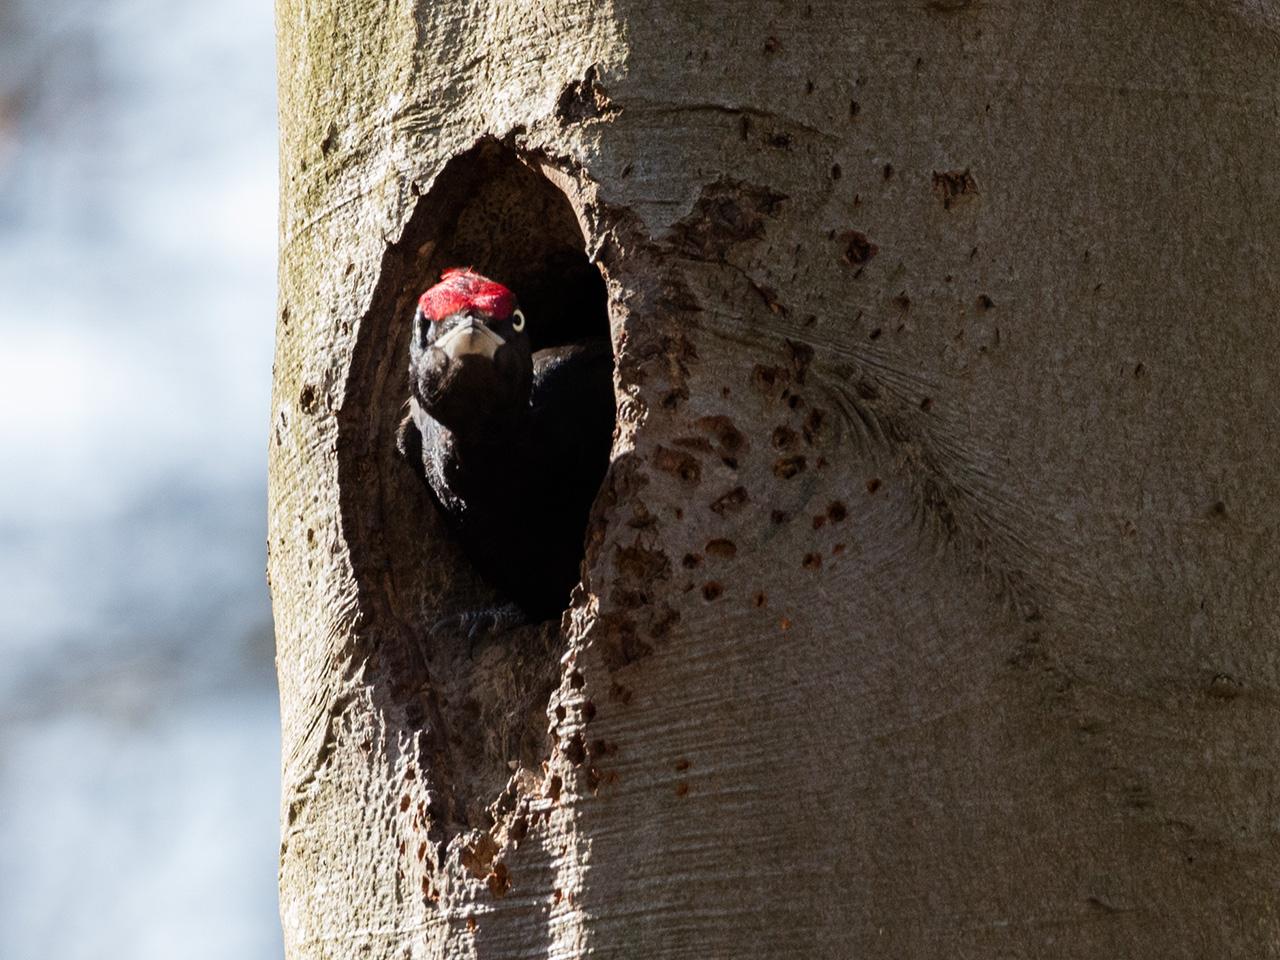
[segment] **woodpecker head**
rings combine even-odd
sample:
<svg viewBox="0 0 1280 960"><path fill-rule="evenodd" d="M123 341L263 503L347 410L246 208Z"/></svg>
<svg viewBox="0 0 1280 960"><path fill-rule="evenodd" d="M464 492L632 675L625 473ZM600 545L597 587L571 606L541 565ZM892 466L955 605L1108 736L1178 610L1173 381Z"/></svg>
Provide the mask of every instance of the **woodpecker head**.
<svg viewBox="0 0 1280 960"><path fill-rule="evenodd" d="M528 408L532 371L532 354L523 314L509 288L465 268L453 268L443 272L441 281L421 295L415 315L410 354L410 377L414 397L425 412L451 430L473 432L477 440L489 436L495 439Z"/></svg>

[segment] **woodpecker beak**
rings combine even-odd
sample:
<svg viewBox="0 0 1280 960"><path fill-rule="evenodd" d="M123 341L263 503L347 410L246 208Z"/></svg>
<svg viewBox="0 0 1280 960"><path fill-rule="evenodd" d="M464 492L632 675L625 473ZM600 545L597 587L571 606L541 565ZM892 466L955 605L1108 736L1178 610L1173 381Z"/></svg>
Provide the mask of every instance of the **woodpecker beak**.
<svg viewBox="0 0 1280 960"><path fill-rule="evenodd" d="M467 317L452 330L435 342L434 346L442 351L453 361L467 355L477 355L492 359L499 348L505 344L505 340L481 322L471 317Z"/></svg>

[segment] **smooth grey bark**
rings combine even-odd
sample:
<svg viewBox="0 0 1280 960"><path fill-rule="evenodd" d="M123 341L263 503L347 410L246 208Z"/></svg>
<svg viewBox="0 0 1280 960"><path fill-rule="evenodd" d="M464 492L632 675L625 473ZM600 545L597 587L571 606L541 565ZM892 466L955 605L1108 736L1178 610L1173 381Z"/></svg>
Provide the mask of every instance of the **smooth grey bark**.
<svg viewBox="0 0 1280 960"><path fill-rule="evenodd" d="M290 957L1258 957L1278 955L1277 433L1280 339L1280 9L1273 0L729 3L279 0L282 154L281 302L272 426L270 544L285 742L281 907ZM616 454L589 532L585 581L561 627L527 628L474 650L438 622L489 597L446 538L421 487L394 452L412 299L452 259L533 285L572 247L587 251L605 274L618 365Z"/></svg>

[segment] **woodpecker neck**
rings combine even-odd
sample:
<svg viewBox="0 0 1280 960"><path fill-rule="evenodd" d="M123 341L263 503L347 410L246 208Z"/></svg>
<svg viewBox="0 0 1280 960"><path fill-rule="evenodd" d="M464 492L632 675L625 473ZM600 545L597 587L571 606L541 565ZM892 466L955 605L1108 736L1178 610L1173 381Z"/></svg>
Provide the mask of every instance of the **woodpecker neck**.
<svg viewBox="0 0 1280 960"><path fill-rule="evenodd" d="M512 471L523 460L529 413L527 406L500 420L490 420L482 427L466 424L452 430L434 418L414 399L411 403L411 412L421 434L424 465L429 483L440 497L461 504L489 494L506 494L513 480Z"/></svg>

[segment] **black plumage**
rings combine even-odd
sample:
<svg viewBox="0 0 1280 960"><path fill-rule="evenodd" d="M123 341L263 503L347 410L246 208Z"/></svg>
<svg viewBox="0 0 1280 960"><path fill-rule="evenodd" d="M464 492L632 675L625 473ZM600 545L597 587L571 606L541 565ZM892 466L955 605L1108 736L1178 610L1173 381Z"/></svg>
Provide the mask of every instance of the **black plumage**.
<svg viewBox="0 0 1280 960"><path fill-rule="evenodd" d="M410 362L412 397L400 438L401 450L417 464L462 548L481 576L533 620L558 617L578 580L589 511L608 464L614 426L613 361L609 340L600 336L533 352L523 316L507 288L467 271L446 271L443 281L423 295L415 320Z"/></svg>

